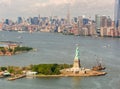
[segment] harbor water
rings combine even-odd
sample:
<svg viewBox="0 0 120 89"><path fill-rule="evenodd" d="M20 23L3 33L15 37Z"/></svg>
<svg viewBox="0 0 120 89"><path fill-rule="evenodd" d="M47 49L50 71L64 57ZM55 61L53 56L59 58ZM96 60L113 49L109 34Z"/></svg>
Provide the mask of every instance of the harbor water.
<svg viewBox="0 0 120 89"><path fill-rule="evenodd" d="M97 62L96 59L99 59L102 63L102 64L106 66L106 70L105 70L108 74L104 76L90 77L71 77L51 78L36 78L30 79L26 78L20 79L13 81L7 81L7 79L3 78L0 79L0 89L120 89L120 42L120 38L107 38L97 37L80 36L64 35L56 33L50 33L34 32L31 34L27 32L22 33L14 32L1 31L0 34L0 41L5 41L22 42L22 45L32 47L37 50L26 53L19 54L11 56L0 56L0 66L8 66L12 65L17 66L26 66L32 64L43 64L56 63L61 64L65 63L68 64L72 64L75 54L76 43L77 44L79 45L81 66L87 68L92 68L95 64L96 66Z"/></svg>

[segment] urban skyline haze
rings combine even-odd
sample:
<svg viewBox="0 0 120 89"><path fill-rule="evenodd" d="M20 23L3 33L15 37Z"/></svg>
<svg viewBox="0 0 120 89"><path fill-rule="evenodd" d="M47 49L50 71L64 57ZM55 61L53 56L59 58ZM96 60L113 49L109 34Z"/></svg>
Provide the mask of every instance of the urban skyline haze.
<svg viewBox="0 0 120 89"><path fill-rule="evenodd" d="M59 0L61 1L55 0L0 0L0 21L2 18L6 18L16 20L17 17L19 16L26 17L30 17L35 16L40 14L42 16L55 16L66 17L67 9L68 2L70 5L70 11L71 17L83 15L90 16L94 19L95 14L105 15L107 16L111 16L112 19L114 19L114 4L115 0L104 0L106 1L99 0L95 1L97 0Z"/></svg>

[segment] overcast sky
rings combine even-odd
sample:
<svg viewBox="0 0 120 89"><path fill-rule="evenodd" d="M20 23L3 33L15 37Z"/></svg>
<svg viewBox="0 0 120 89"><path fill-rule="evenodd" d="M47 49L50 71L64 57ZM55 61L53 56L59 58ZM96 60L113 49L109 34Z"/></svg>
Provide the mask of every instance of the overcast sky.
<svg viewBox="0 0 120 89"><path fill-rule="evenodd" d="M65 17L67 12L68 2L70 5L70 7L71 17L83 15L90 16L93 18L95 14L105 15L110 16L113 18L114 14L114 1L116 0L0 0L0 21L3 18L14 19L18 17L18 16L25 17L31 17L38 16L39 13L42 16L56 16Z"/></svg>

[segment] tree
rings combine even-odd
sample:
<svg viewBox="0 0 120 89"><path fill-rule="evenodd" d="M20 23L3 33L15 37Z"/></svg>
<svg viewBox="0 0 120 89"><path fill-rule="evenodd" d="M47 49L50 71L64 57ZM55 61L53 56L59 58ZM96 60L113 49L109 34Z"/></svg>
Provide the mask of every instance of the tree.
<svg viewBox="0 0 120 89"><path fill-rule="evenodd" d="M1 67L2 72L3 71L7 70L7 68L5 67Z"/></svg>

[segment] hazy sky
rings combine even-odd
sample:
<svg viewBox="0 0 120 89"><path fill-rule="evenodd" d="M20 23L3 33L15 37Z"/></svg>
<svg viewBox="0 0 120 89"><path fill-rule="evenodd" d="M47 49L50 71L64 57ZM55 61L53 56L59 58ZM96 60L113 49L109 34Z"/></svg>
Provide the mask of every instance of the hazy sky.
<svg viewBox="0 0 120 89"><path fill-rule="evenodd" d="M0 21L3 18L15 19L16 18L19 16L25 17L29 17L38 16L39 13L42 16L52 16L50 15L54 16L56 15L61 17L65 17L67 12L68 4L68 3L70 4L71 16L71 17L83 15L90 16L93 18L95 14L105 15L109 16L108 15L112 17L113 19L114 11L114 1L116 0L0 0Z"/></svg>

